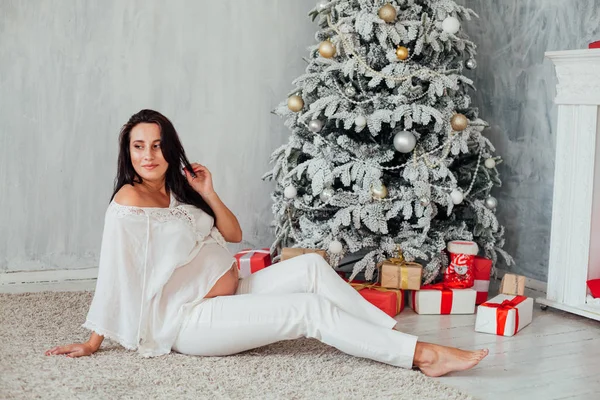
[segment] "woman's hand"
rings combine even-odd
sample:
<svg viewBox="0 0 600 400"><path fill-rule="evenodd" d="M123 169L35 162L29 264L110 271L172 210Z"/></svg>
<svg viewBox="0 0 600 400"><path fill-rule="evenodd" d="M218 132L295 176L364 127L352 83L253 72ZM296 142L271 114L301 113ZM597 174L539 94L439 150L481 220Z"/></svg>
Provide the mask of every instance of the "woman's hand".
<svg viewBox="0 0 600 400"><path fill-rule="evenodd" d="M191 174L187 169L184 169L185 175L189 183L195 191L196 191L203 197L214 193L212 178L210 171L205 167L197 163L191 163L193 170L197 177L193 178Z"/></svg>
<svg viewBox="0 0 600 400"><path fill-rule="evenodd" d="M90 343L76 343L68 345L62 346L57 346L53 348L46 351L44 355L57 355L64 354L68 357L72 358L84 356L89 356L96 351Z"/></svg>

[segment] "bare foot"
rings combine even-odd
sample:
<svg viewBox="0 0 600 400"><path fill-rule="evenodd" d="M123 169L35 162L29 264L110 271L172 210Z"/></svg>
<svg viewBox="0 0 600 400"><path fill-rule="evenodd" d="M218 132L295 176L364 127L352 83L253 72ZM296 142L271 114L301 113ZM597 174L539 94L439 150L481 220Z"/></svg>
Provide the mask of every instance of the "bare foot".
<svg viewBox="0 0 600 400"><path fill-rule="evenodd" d="M485 349L474 351L468 351L427 343L417 342L414 359L414 364L426 375L432 377L436 377L444 375L451 372L468 370L478 364L482 359L488 355L489 351Z"/></svg>

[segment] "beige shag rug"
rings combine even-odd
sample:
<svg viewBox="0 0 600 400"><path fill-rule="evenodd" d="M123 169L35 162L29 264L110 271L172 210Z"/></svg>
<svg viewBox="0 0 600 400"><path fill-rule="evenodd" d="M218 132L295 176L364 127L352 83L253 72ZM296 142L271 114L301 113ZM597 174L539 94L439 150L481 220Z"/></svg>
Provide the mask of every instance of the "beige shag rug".
<svg viewBox="0 0 600 400"><path fill-rule="evenodd" d="M71 359L64 356L45 356L43 351L54 346L87 340L89 333L81 327L92 298L92 292L43 292L19 294L0 294L0 399L11 399L214 399L469 399L467 394L444 385L420 373L350 356L315 340L307 339L281 342L233 356L204 358L173 353L157 358L145 359L107 339L98 352L91 356Z"/></svg>

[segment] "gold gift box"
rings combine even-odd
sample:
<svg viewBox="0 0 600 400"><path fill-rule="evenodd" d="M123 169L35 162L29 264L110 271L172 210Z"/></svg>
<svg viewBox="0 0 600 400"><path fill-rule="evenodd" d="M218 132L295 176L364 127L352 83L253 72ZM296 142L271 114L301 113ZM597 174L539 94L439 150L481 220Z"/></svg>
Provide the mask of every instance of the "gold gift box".
<svg viewBox="0 0 600 400"><path fill-rule="evenodd" d="M520 275L512 274L505 274L501 281L500 290L499 289L500 294L513 295L519 295L523 296L525 289L525 277Z"/></svg>
<svg viewBox="0 0 600 400"><path fill-rule="evenodd" d="M316 253L320 255L326 260L326 251L317 249L299 248L291 248L287 247L282 249L281 253L280 262L304 254L312 253Z"/></svg>
<svg viewBox="0 0 600 400"><path fill-rule="evenodd" d="M418 263L402 261L393 258L383 262L380 267L380 282L382 287L409 290L419 290L421 286L422 274L422 266Z"/></svg>

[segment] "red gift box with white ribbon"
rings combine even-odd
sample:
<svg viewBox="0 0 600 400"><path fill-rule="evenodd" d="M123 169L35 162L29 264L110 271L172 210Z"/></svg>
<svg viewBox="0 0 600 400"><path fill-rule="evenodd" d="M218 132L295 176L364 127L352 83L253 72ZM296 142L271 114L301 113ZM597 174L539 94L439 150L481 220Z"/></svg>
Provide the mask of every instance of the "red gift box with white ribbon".
<svg viewBox="0 0 600 400"><path fill-rule="evenodd" d="M261 249L244 249L235 254L239 271L239 277L244 278L254 273L271 265L272 261L269 248L265 248Z"/></svg>
<svg viewBox="0 0 600 400"><path fill-rule="evenodd" d="M475 305L479 305L483 303L487 300L489 291L490 279L492 264L492 260L488 259L484 257L476 256L474 260L474 285L472 288L477 292Z"/></svg>

